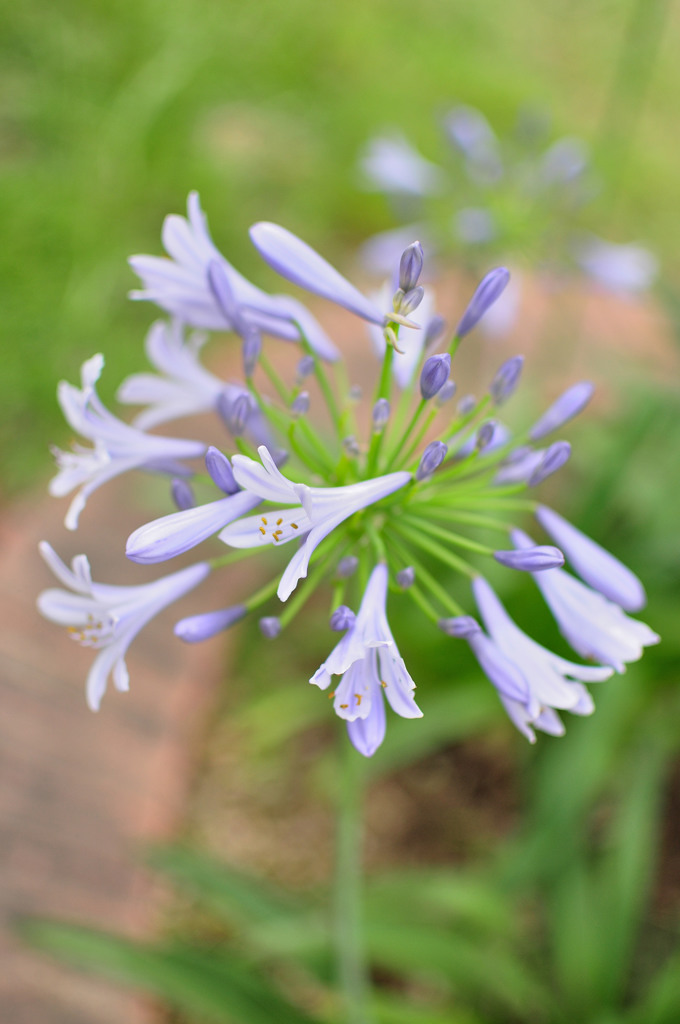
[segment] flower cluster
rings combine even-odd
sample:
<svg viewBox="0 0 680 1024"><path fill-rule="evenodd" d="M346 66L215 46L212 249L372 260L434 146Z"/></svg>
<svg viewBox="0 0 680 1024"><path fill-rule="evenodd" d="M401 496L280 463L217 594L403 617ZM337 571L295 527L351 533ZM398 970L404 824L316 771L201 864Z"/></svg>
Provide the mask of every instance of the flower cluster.
<svg viewBox="0 0 680 1024"><path fill-rule="evenodd" d="M530 111L521 111L514 134L500 139L480 110L459 104L441 118L449 164L435 164L423 157L403 135L382 135L368 141L359 159L363 186L386 194L400 227L372 236L363 247L364 262L371 271L388 274L403 247L415 236L422 240L428 255L452 251L475 272L488 260L491 252L505 252L505 259L514 260L516 255L530 253L534 264L563 272L578 272L608 291L631 294L648 290L659 271L656 256L641 245L612 243L582 229L580 211L598 191L586 144L578 137L563 137L550 142L547 120ZM513 327L519 300L519 279L516 275L512 287L487 320L486 328L498 334Z"/></svg>
<svg viewBox="0 0 680 1024"><path fill-rule="evenodd" d="M264 636L273 639L288 625L319 584L331 581L330 629L343 635L309 682L327 689L356 749L372 756L386 733L386 705L403 718L421 717L412 682L387 621L388 594L409 602L446 635L466 640L515 724L533 742L535 728L556 735L563 731L559 710L585 716L594 709L586 684L603 681L659 639L647 626L627 616L644 606L643 586L627 568L552 510L530 498L531 491L569 459L569 442L545 440L584 408L594 390L589 382L573 383L534 424L512 435L496 414L519 385L524 360L518 355L499 368L483 397L454 400L456 386L450 375L457 348L504 292L509 276L504 267L491 270L480 283L450 340L444 341L446 327L420 284L424 254L418 241L406 246L394 268L395 286L380 302L366 297L299 238L275 224L258 223L250 238L265 261L287 280L340 306L369 325L376 353L376 377L367 437L357 426L357 393L346 381L339 350L310 312L292 296L267 294L243 278L213 244L196 194L189 196L188 219L171 216L162 233L169 259L138 255L130 261L144 285L132 297L154 302L171 316L151 327L145 350L156 372L133 375L119 389L120 402L146 406L130 426L105 408L95 391L104 360L97 355L84 364L80 389L62 381L57 394L68 423L91 445L55 452L59 470L50 487L57 497L75 491L65 525L74 530L91 491L120 473L135 469L166 475L175 510L137 528L127 540L126 557L143 565L161 563L210 542L222 552L144 585L124 587L92 582L88 560L80 554L69 569L46 543L41 553L65 589L48 589L38 599L42 615L67 627L76 641L99 651L87 680L88 703L98 709L110 675L117 690L129 688L124 656L131 641L150 619L216 571L262 549L271 567L271 579L242 603L203 611L175 623L175 635L186 642L202 641L254 613ZM538 645L515 625L478 566L482 560L532 575L568 644L587 664L567 660ZM226 383L200 364L205 330L228 331L242 339L243 380ZM197 441L167 437L149 430L190 413L214 413L233 438L229 453ZM272 337L298 347L294 381L283 380L266 356ZM480 620L470 617L446 584L452 570L469 582ZM548 542L535 542L511 520L531 511ZM316 399L333 427L325 433L308 416ZM199 504L197 483L211 496Z"/></svg>

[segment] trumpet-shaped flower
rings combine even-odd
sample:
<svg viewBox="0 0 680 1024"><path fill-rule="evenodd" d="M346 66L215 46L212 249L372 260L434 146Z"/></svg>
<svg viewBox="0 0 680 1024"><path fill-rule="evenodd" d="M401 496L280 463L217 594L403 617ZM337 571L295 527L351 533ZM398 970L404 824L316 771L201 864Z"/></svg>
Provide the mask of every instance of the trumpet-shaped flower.
<svg viewBox="0 0 680 1024"><path fill-rule="evenodd" d="M65 521L67 528L73 530L77 527L79 516L90 494L106 481L128 470L138 468L170 472L177 476L186 473L185 467L177 461L202 455L207 447L202 442L150 435L137 428L124 423L105 408L98 397L95 387L103 366L103 356L97 355L84 363L81 370L82 387L78 388L65 381L59 382L58 397L62 410L70 426L80 435L93 442L93 449L74 444L72 451L53 449L59 471L48 487L52 495L61 497L75 489L79 489L68 510Z"/></svg>
<svg viewBox="0 0 680 1024"><path fill-rule="evenodd" d="M573 649L583 657L596 659L624 673L626 663L639 660L645 647L658 643L660 638L646 624L628 617L620 606L604 597L563 570L556 568L539 574L535 578L543 596L558 624L560 631ZM513 530L510 537L518 551L529 550L534 543L527 534L519 530Z"/></svg>
<svg viewBox="0 0 680 1024"><path fill-rule="evenodd" d="M282 601L287 600L301 578L306 576L310 558L319 543L341 523L356 512L396 491L410 481L412 475L403 471L341 487L317 488L290 481L280 472L266 447L259 447L262 466L246 456L235 455L232 460L235 479L245 492L265 500L295 507L243 518L228 525L220 534L220 539L232 547L245 548L268 544L278 546L296 538L307 537L284 571L277 592Z"/></svg>
<svg viewBox="0 0 680 1024"><path fill-rule="evenodd" d="M244 318L253 329L290 341L300 341L299 324L313 349L322 357L333 360L338 358L338 351L315 319L301 303L289 296L270 296L243 277L222 255L212 241L197 193L193 192L188 196L187 219L176 215L166 216L161 240L171 259L143 255L131 256L130 265L142 280L143 288L132 292L131 298L152 301L171 314L191 326L213 330L232 330L234 326L227 313L218 301L209 283L208 268L212 261L218 261L226 273L237 304Z"/></svg>
<svg viewBox="0 0 680 1024"><path fill-rule="evenodd" d="M385 564L379 564L372 572L357 615L342 638L309 682L327 690L333 675L343 676L332 696L336 713L348 722L348 732L353 745L365 756L372 756L384 738L386 724L383 694L394 711L402 717L417 718L423 716L413 697L415 685L396 646L386 616L386 603L388 572Z"/></svg>
<svg viewBox="0 0 680 1024"><path fill-rule="evenodd" d="M147 584L132 586L116 586L92 582L89 562L85 555L75 556L70 570L47 542L41 542L40 552L56 578L69 589L54 589L43 590L38 599L38 609L47 619L67 627L76 641L99 652L88 674L86 690L88 704L92 710L98 710L110 675L117 691L129 690L129 676L125 661L126 651L131 642L144 626L163 609L198 585L211 572L208 563L199 563Z"/></svg>

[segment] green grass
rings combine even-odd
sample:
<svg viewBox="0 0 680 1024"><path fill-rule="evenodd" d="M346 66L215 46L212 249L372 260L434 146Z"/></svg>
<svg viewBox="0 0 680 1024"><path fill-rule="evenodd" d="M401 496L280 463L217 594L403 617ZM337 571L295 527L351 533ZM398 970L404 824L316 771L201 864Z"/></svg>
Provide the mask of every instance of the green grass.
<svg viewBox="0 0 680 1024"><path fill-rule="evenodd" d="M355 155L366 137L383 126L399 126L426 152L436 157L439 144L435 113L456 99L481 106L500 131L511 125L521 102L539 102L553 113L556 128L597 140L612 99L612 85L632 3L580 0L462 2L458 0L423 0L418 8L401 0L345 0L339 5L306 0L260 0L252 4L206 0L113 0L54 4L25 0L0 12L0 210L4 237L0 257L0 296L6 338L0 379L2 488L10 493L49 473L48 442L67 438L54 398L55 382L64 375L74 380L82 358L102 349L108 358L102 394L109 398L123 374L142 365L140 344L153 312L129 304L124 295L133 282L124 260L133 251L160 252L159 231L164 214L181 210L189 188L199 188L219 243L246 272L268 282L246 240L246 229L254 219L279 219L346 263L351 244L389 223L383 199L356 190ZM676 55L680 31L676 9L671 11L632 138L625 123L630 75L623 74L623 95L614 94L618 120L599 161L617 187L594 214L594 224L617 238L640 237L657 247L670 269L676 268L674 219L668 215L676 193L678 154L675 105L680 79Z"/></svg>

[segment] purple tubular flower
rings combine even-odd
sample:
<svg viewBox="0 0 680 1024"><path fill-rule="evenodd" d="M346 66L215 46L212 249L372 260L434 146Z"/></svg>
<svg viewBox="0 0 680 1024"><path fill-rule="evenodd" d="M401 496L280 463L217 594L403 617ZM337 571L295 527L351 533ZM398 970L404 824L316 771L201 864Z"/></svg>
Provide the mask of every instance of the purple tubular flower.
<svg viewBox="0 0 680 1024"><path fill-rule="evenodd" d="M449 636L465 639L469 644L483 671L502 697L510 700L522 702L527 701L529 694L528 685L520 669L497 648L489 637L485 635L476 621L471 615L439 620L439 628Z"/></svg>
<svg viewBox="0 0 680 1024"><path fill-rule="evenodd" d="M179 478L174 478L171 484L171 496L177 508L181 511L191 508L195 505L195 497L191 486L185 479Z"/></svg>
<svg viewBox="0 0 680 1024"><path fill-rule="evenodd" d="M205 463L207 471L213 481L225 494L232 495L237 493L240 489L234 477L232 468L228 458L214 446L210 446L205 457Z"/></svg>
<svg viewBox="0 0 680 1024"><path fill-rule="evenodd" d="M420 389L422 398L427 401L436 396L448 379L451 365L451 358L448 353L432 355L424 362L420 377Z"/></svg>
<svg viewBox="0 0 680 1024"><path fill-rule="evenodd" d="M418 286L405 293L399 288L393 297L393 309L398 313L406 316L418 308L423 300L425 292L423 286Z"/></svg>
<svg viewBox="0 0 680 1024"><path fill-rule="evenodd" d="M389 401L384 398L380 398L375 404L372 411L373 430L379 432L384 429L389 419L391 410Z"/></svg>
<svg viewBox="0 0 680 1024"><path fill-rule="evenodd" d="M543 505L539 505L535 514L539 523L562 550L573 568L583 581L628 612L637 612L646 605L646 596L642 584L636 575L616 558L554 511Z"/></svg>
<svg viewBox="0 0 680 1024"><path fill-rule="evenodd" d="M423 453L415 475L415 479L420 482L430 477L436 471L443 461L446 456L448 449L447 445L440 441L433 441L428 445Z"/></svg>
<svg viewBox="0 0 680 1024"><path fill-rule="evenodd" d="M249 395L242 394L233 402L225 416L225 421L228 428L234 437L239 437L244 433L249 416L252 410L252 402Z"/></svg>
<svg viewBox="0 0 680 1024"><path fill-rule="evenodd" d="M546 453L544 449L534 450L527 446L522 446L509 454L504 463L500 468L494 479L494 485L499 486L527 482L539 468L542 464Z"/></svg>
<svg viewBox="0 0 680 1024"><path fill-rule="evenodd" d="M494 552L494 558L501 564L509 568L532 573L558 568L564 565L564 556L558 548L551 546L541 546L535 545L521 550L501 550Z"/></svg>
<svg viewBox="0 0 680 1024"><path fill-rule="evenodd" d="M339 632L343 632L354 626L356 619L355 613L346 605L341 605L332 613L329 624L332 631Z"/></svg>
<svg viewBox="0 0 680 1024"><path fill-rule="evenodd" d="M417 286L423 267L424 257L422 245L419 241L415 241L404 250L401 257L399 271L399 287L405 294Z"/></svg>
<svg viewBox="0 0 680 1024"><path fill-rule="evenodd" d="M470 616L460 616L440 619L437 625L446 635L456 638L467 638L474 633L479 632L481 628L476 620Z"/></svg>
<svg viewBox="0 0 680 1024"><path fill-rule="evenodd" d="M276 639L280 633L282 628L279 617L272 616L268 617L262 617L259 621L258 625L263 636L268 639Z"/></svg>
<svg viewBox="0 0 680 1024"><path fill-rule="evenodd" d="M242 352L242 356L244 372L244 376L248 379L252 377L255 371L262 349L262 337L258 331L251 330L243 337Z"/></svg>
<svg viewBox="0 0 680 1024"><path fill-rule="evenodd" d="M473 329L488 310L502 294L510 280L510 274L506 267L498 267L487 273L478 286L456 330L456 336L461 339L467 335Z"/></svg>
<svg viewBox="0 0 680 1024"><path fill-rule="evenodd" d="M594 392L594 385L588 381L581 381L564 391L537 421L531 429L529 436L534 441L541 439L550 433L560 428L583 410L589 402Z"/></svg>
<svg viewBox="0 0 680 1024"><path fill-rule="evenodd" d="M141 564L154 564L177 556L191 549L218 532L229 523L255 508L261 502L257 496L242 491L210 503L167 515L142 526L132 533L127 541L126 554L131 561Z"/></svg>
<svg viewBox="0 0 680 1024"><path fill-rule="evenodd" d="M298 362L296 373L297 381L300 382L314 372L315 366L315 361L313 356L309 355L305 355Z"/></svg>
<svg viewBox="0 0 680 1024"><path fill-rule="evenodd" d="M222 609L187 617L177 622L174 628L174 634L180 639L188 643L197 643L211 638L229 628L243 618L247 613L247 608L243 605L236 605Z"/></svg>
<svg viewBox="0 0 680 1024"><path fill-rule="evenodd" d="M279 225L267 222L259 222L250 229L251 240L267 263L279 274L302 288L328 299L364 319L382 326L386 320L384 314L306 243Z"/></svg>
<svg viewBox="0 0 680 1024"><path fill-rule="evenodd" d="M415 570L411 565L398 571L396 575L396 581L398 586L404 590L411 587L415 581Z"/></svg>
<svg viewBox="0 0 680 1024"><path fill-rule="evenodd" d="M107 585L93 582L88 560L84 554L73 558L71 569L66 566L49 544L41 541L40 552L50 569L67 590L54 588L43 591L38 598L38 609L47 619L69 628L71 636L83 646L96 649L97 655L88 674L86 689L88 706L94 711L98 710L110 675L116 689L121 692L129 690L129 677L125 661L128 646L144 626L162 610L194 588L208 576L211 567L206 563L198 563L147 584L131 586Z"/></svg>
<svg viewBox="0 0 680 1024"><path fill-rule="evenodd" d="M482 618L490 636L487 640L502 658L515 666L525 681L525 693L522 698L502 691L484 665L481 665L498 688L507 711L516 726L533 742L535 738L531 727L534 726L554 734L561 734L564 730L561 722L553 709L564 709L580 715L589 714L594 710L593 702L583 683L603 681L611 676L613 670L609 667L580 665L562 658L533 641L515 624L486 580L477 576L473 582L473 591ZM533 577L538 581L545 573ZM562 570L551 570L557 574Z"/></svg>
<svg viewBox="0 0 680 1024"><path fill-rule="evenodd" d="M481 424L475 436L475 444L478 450L483 450L489 446L493 440L498 426L497 420L489 420Z"/></svg>
<svg viewBox="0 0 680 1024"><path fill-rule="evenodd" d="M642 655L644 647L658 643L659 637L645 624L628 617L621 608L564 571L556 569L536 577L537 584L557 623L562 634L575 651L584 657L597 659L619 672L625 672L625 663L638 660ZM520 551L528 550L533 540L519 529L511 532L512 541Z"/></svg>
<svg viewBox="0 0 680 1024"><path fill-rule="evenodd" d="M459 416L463 417L468 415L476 408L477 402L476 396L470 394L462 396L458 404L457 411Z"/></svg>
<svg viewBox="0 0 680 1024"><path fill-rule="evenodd" d="M504 363L497 372L490 386L490 394L495 404L500 405L509 399L518 386L525 358L521 355L513 357Z"/></svg>
<svg viewBox="0 0 680 1024"><path fill-rule="evenodd" d="M548 477L560 469L568 460L571 454L571 445L565 441L559 441L554 443L547 448L539 465L528 479L528 486L533 487L541 483Z"/></svg>

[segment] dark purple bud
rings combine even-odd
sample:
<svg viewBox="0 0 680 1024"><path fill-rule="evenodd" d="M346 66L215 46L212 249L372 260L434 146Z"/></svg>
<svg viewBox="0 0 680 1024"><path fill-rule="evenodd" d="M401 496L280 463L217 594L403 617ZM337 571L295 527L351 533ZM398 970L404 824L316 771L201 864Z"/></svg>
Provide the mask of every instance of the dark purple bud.
<svg viewBox="0 0 680 1024"><path fill-rule="evenodd" d="M308 376L314 372L315 366L315 359L310 355L305 355L299 360L296 373L298 382L303 381Z"/></svg>
<svg viewBox="0 0 680 1024"><path fill-rule="evenodd" d="M396 581L399 587L403 589L407 589L411 587L415 580L415 570L411 565L400 570L396 575Z"/></svg>
<svg viewBox="0 0 680 1024"><path fill-rule="evenodd" d="M350 608L345 605L341 605L332 614L330 620L330 627L333 631L342 632L352 627L355 623L356 619L356 615Z"/></svg>
<svg viewBox="0 0 680 1024"><path fill-rule="evenodd" d="M227 412L223 417L228 428L234 437L241 436L245 429L248 418L252 410L252 403L250 397L246 394L240 394L233 402Z"/></svg>
<svg viewBox="0 0 680 1024"><path fill-rule="evenodd" d="M336 569L336 577L341 578L349 578L355 573L360 561L356 556L350 555L342 558L339 562Z"/></svg>
<svg viewBox="0 0 680 1024"><path fill-rule="evenodd" d="M528 480L528 486L532 487L536 486L562 467L567 461L571 454L571 445L565 441L558 441L548 447L541 463Z"/></svg>
<svg viewBox="0 0 680 1024"><path fill-rule="evenodd" d="M210 446L205 456L205 463L207 471L215 484L225 493L229 495L237 493L240 489L234 477L231 465L228 458L214 446Z"/></svg>
<svg viewBox="0 0 680 1024"><path fill-rule="evenodd" d="M422 398L427 401L437 395L447 380L450 372L451 358L449 353L432 355L425 361L420 377L420 387Z"/></svg>
<svg viewBox="0 0 680 1024"><path fill-rule="evenodd" d="M501 405L515 392L520 379L524 360L524 356L515 356L504 363L497 372L493 379L489 390L495 405Z"/></svg>
<svg viewBox="0 0 680 1024"><path fill-rule="evenodd" d="M375 404L372 411L373 428L375 432L380 432L386 425L389 419L391 410L389 401L384 398L380 398Z"/></svg>
<svg viewBox="0 0 680 1024"><path fill-rule="evenodd" d="M296 397L291 404L291 411L294 416L299 416L304 415L309 411L310 402L309 393L306 391L301 391Z"/></svg>
<svg viewBox="0 0 680 1024"><path fill-rule="evenodd" d="M581 381L564 391L539 419L530 431L530 438L537 441L562 426L581 412L589 402L594 391L594 385L588 381Z"/></svg>
<svg viewBox="0 0 680 1024"><path fill-rule="evenodd" d="M473 329L488 310L498 299L508 284L510 277L509 271L503 267L499 267L490 271L482 280L478 286L456 330L456 336L462 339Z"/></svg>
<svg viewBox="0 0 680 1024"><path fill-rule="evenodd" d="M433 441L426 447L415 475L415 479L420 482L430 477L442 463L447 453L448 449L447 445L440 441Z"/></svg>
<svg viewBox="0 0 680 1024"><path fill-rule="evenodd" d="M399 271L399 287L405 294L416 287L422 271L424 258L422 245L419 241L415 241L404 250L401 257Z"/></svg>
<svg viewBox="0 0 680 1024"><path fill-rule="evenodd" d="M476 435L475 444L478 450L482 450L492 443L498 424L496 420L487 420L479 428Z"/></svg>
<svg viewBox="0 0 680 1024"><path fill-rule="evenodd" d="M245 605L236 605L216 611L196 615L180 620L174 627L175 635L186 642L195 643L203 641L212 637L225 630L243 618L247 612Z"/></svg>
<svg viewBox="0 0 680 1024"><path fill-rule="evenodd" d="M250 329L243 338L242 351L244 374L247 380L253 376L262 348L262 341L260 333Z"/></svg>
<svg viewBox="0 0 680 1024"><path fill-rule="evenodd" d="M440 339L444 334L446 327L446 322L441 315L435 314L428 322L425 329L424 346L427 347Z"/></svg>
<svg viewBox="0 0 680 1024"><path fill-rule="evenodd" d="M349 456L355 457L359 455L360 451L359 445L354 436L351 435L343 439L342 444L344 450Z"/></svg>
<svg viewBox="0 0 680 1024"><path fill-rule="evenodd" d="M460 617L443 618L438 621L437 625L446 635L457 638L467 638L472 635L481 631L481 628L475 619L470 616L458 616Z"/></svg>
<svg viewBox="0 0 680 1024"><path fill-rule="evenodd" d="M184 511L195 506L195 497L191 485L184 479L176 478L171 481L171 496L176 506L180 511Z"/></svg>
<svg viewBox="0 0 680 1024"><path fill-rule="evenodd" d="M449 379L445 383L435 397L435 404L439 409L445 404L452 399L456 392L457 387L454 381Z"/></svg>
<svg viewBox="0 0 680 1024"><path fill-rule="evenodd" d="M494 558L501 564L509 568L527 572L538 572L563 566L565 561L564 556L558 548L548 545L537 545L519 550L502 550L494 552Z"/></svg>
<svg viewBox="0 0 680 1024"><path fill-rule="evenodd" d="M264 617L260 618L258 625L263 636L268 639L275 639L280 633L282 628L280 620L278 617L270 616L272 617Z"/></svg>
<svg viewBox="0 0 680 1024"><path fill-rule="evenodd" d="M462 417L467 416L474 411L477 405L477 401L476 396L469 394L462 397L459 401L457 408L457 413Z"/></svg>

